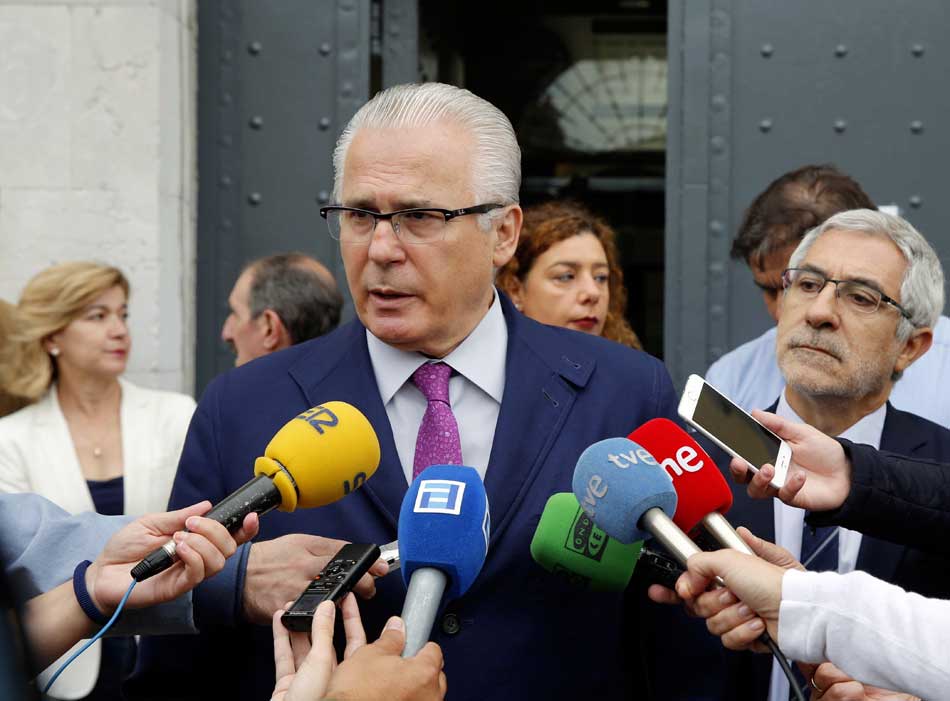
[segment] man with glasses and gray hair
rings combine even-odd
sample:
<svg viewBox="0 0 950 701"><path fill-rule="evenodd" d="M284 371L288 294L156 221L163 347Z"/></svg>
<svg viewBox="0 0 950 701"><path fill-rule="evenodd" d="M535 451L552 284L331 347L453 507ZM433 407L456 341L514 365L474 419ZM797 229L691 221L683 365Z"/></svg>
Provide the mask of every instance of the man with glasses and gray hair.
<svg viewBox="0 0 950 701"><path fill-rule="evenodd" d="M625 608L643 600L620 592L586 592L532 563L529 545L548 497L570 490L576 460L592 442L624 434L654 417L675 417L676 397L666 368L652 356L594 337L526 319L494 286L494 274L513 256L521 229L520 151L510 122L500 110L468 91L445 84L397 85L380 93L356 113L340 137L334 156L336 203L321 210L330 236L338 241L357 318L328 335L239 368L209 385L190 427L171 501L218 500L245 482L252 462L284 420L330 399L350 402L367 416L379 437L382 462L365 486L334 505L263 518L261 534L246 560L223 572L195 595L196 617L203 631L200 641L147 641L131 697L266 699L273 685L270 639L265 630L204 630L242 620L262 624L303 590L335 550L309 533L371 544L394 541L401 502L410 482L430 464L468 464L483 477L490 507L491 532L486 561L473 587L459 600L444 602L431 636L444 649L445 669L453 700L622 699L639 661L625 644L638 630L623 627ZM375 597L361 606L368 633L375 637L387 617L400 612L407 590L397 575L377 579ZM188 673L200 669L229 669L227 674ZM191 686L174 683L190 677Z"/></svg>
<svg viewBox="0 0 950 701"><path fill-rule="evenodd" d="M784 273L775 349L786 388L769 410L788 420L807 423L827 434L916 459L950 462L950 430L913 414L895 409L887 400L899 376L928 350L944 303L944 277L938 257L922 235L901 218L870 209L842 211L808 232L795 250ZM910 591L945 599L950 593L950 559L835 526L813 528L804 522L807 511L773 500L752 500L738 484L729 521L787 549L810 570L846 572L860 570ZM745 653L726 653L729 659L725 698L756 698L782 701L789 698L789 687L781 671L766 658ZM754 615L735 604L727 615L752 623Z"/></svg>
<svg viewBox="0 0 950 701"><path fill-rule="evenodd" d="M777 321L781 312L782 273L789 265L789 258L806 233L836 213L853 209L875 209L875 205L856 180L830 164L813 164L803 166L778 177L756 196L745 213L732 244L731 257L746 262L771 317ZM746 411L766 408L782 391L784 382L775 353L777 327L773 326L761 335L724 354L709 367L705 375L706 380ZM950 319L942 315L933 326L933 342L929 352L909 369L901 381L895 385L889 401L898 407L950 428L950 397L933 377L950 377Z"/></svg>

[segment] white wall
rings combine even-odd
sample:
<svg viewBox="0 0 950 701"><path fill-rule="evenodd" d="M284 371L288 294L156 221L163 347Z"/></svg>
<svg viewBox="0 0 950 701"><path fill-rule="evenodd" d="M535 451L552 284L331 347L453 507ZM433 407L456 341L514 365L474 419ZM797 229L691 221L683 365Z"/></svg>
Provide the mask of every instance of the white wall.
<svg viewBox="0 0 950 701"><path fill-rule="evenodd" d="M196 168L196 17L194 0L104 0L100 1L0 0L0 297L14 303L27 279L46 266L65 260L94 259L119 266L132 282L131 315L132 353L127 378L143 385L191 392L194 379Z"/></svg>

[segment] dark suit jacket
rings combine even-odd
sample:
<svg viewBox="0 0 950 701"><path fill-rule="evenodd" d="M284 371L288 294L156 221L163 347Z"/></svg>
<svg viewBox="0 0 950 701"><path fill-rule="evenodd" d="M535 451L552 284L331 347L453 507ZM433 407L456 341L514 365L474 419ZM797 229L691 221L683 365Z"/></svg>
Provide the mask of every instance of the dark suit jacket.
<svg viewBox="0 0 950 701"><path fill-rule="evenodd" d="M769 655L726 651L718 640L706 632L704 623L678 613L665 615L666 622L672 620L672 638L688 645L694 661L693 676L706 680L704 684L674 680L674 687L666 697L661 694L658 698L675 699L737 701L763 701L767 699L772 659ZM946 598L950 595L950 559L877 538L863 535L856 568L885 581L924 595ZM950 462L950 431L928 420L896 409L888 403L880 445L882 450L917 459ZM756 500L748 496L744 485L735 484L728 476L728 459L722 451L710 448L707 442L705 447L724 471L733 491L734 503L727 517L735 527L744 526L766 540L775 541L773 500ZM774 413L777 404L767 410Z"/></svg>
<svg viewBox="0 0 950 701"><path fill-rule="evenodd" d="M577 593L533 563L528 546L549 495L569 490L577 458L588 445L608 437L622 436L652 417L675 417L676 398L667 372L659 360L600 338L539 324L519 315L505 297L500 297L509 333L505 388L485 482L491 513L491 534L487 559L479 578L462 598L445 606L462 624L453 635L438 616L432 638L443 647L450 699L622 699L624 673L632 667L622 648L623 595L614 593ZM382 458L377 472L361 489L332 505L290 514L274 512L262 518L260 540L300 532L360 542L386 543L395 539L400 504L407 486L368 354L364 327L356 320L330 334L235 369L214 381L200 402L188 434L170 504L174 508L206 498L216 501L247 481L255 458L282 424L301 411L325 401L340 400L353 404L368 417L380 439ZM232 629L240 601L240 578L226 571L199 589L195 597L201 635L192 640L157 638L142 643L138 670L128 688L131 698L200 698L267 699L274 685L271 630L242 624ZM374 640L388 616L400 613L406 589L398 574L377 581L377 596L360 604L368 635Z"/></svg>

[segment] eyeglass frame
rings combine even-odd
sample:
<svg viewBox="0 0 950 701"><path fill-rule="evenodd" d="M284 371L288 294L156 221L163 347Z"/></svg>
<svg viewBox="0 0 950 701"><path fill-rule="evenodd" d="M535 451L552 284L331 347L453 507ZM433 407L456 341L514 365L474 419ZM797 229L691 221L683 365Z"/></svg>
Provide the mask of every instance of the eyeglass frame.
<svg viewBox="0 0 950 701"><path fill-rule="evenodd" d="M786 268L782 273L783 291L787 291L791 284L788 274L794 272L809 273L824 279L824 283L814 296L819 296L829 282L835 284L835 298L839 299L839 284L846 283L863 287L879 295L882 302L894 307L902 316L913 324L914 323L909 312L896 301L879 289L861 281L844 279L835 279L828 277L823 273L812 268ZM867 313L868 317L880 308L880 302L876 309Z"/></svg>
<svg viewBox="0 0 950 701"><path fill-rule="evenodd" d="M376 212L361 208L349 207L341 205L330 205L319 208L319 214L328 222L328 230L332 238L342 242L342 238L335 238L329 226L328 213L333 212L341 212L346 211L363 213L373 217L373 224L368 241L372 238L380 220L389 220L396 236L402 240L398 226L394 224L392 218L399 215L410 214L414 212L437 212L443 215L446 225L457 217L475 214L483 214L507 206L499 203L486 203L452 210L438 207L421 207L411 208L385 213ZM417 242L411 245L421 245L443 240L445 234L443 229L443 238L437 239L427 242Z"/></svg>

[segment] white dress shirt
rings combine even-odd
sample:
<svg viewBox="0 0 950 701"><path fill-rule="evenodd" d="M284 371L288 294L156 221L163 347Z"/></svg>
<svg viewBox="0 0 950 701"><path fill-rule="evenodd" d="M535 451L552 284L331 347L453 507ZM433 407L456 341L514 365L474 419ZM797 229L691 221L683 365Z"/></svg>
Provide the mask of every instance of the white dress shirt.
<svg viewBox="0 0 950 701"><path fill-rule="evenodd" d="M789 550L796 559L801 560L801 542L804 525L805 510L787 505L776 498L773 502L774 520L776 543ZM838 436L853 442L870 445L878 449L886 415L886 402L875 411L867 415ZM862 533L838 527L838 573L850 573L855 569L861 544ZM769 697L770 701L788 701L790 691L787 679L778 664L773 660ZM776 411L778 415L794 422L803 423L803 421L789 405L786 398L786 392L782 392Z"/></svg>
<svg viewBox="0 0 950 701"><path fill-rule="evenodd" d="M484 481L490 455L497 421L504 392L508 330L496 291L486 314L463 342L443 359L432 359L420 353L400 350L386 344L367 330L366 335L369 353L379 391L389 419L396 448L407 482L411 482L417 435L427 406L427 400L411 380L412 373L426 362L444 362L454 370L449 382L450 405L458 423L463 465L475 468Z"/></svg>

